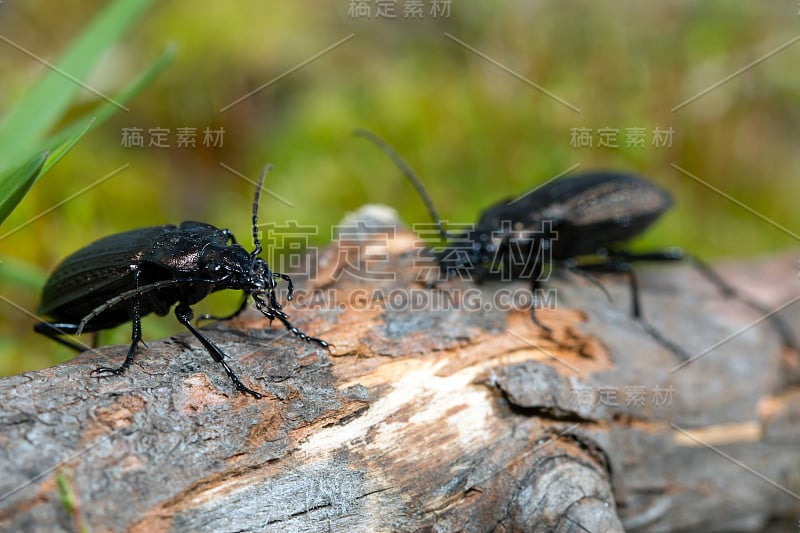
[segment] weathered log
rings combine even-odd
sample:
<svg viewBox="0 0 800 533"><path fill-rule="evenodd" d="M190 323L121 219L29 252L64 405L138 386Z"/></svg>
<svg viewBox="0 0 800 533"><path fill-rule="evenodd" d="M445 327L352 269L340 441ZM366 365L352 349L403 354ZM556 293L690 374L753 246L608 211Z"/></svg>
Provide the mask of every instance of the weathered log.
<svg viewBox="0 0 800 533"><path fill-rule="evenodd" d="M374 239L330 245L318 256L319 276L300 284L306 292L286 309L298 326L333 343L330 352L305 344L253 313L205 328L247 384L266 394L260 401L236 392L224 373L190 334L149 342L126 376L99 380L88 377L93 367L119 364L127 347L104 347L56 367L0 379L0 526L3 530L182 531L408 531L707 531L758 530L769 518L800 516L800 360L766 323L747 327L759 318L750 308L722 296L689 266L671 266L642 270L644 312L656 326L699 358L684 366L631 319L626 281L604 276L613 303L587 281L572 277L550 280L558 305L538 315L553 330L550 336L531 322L527 311L488 306L501 294L522 295L524 283L473 285L455 279L432 291L419 285L413 259L414 236L400 229L384 248ZM796 258L784 256L722 269L727 278L771 306L797 293ZM356 250L361 276L343 267L343 256ZM433 309L435 295L457 298L455 309ZM800 313L794 305L782 313L794 326ZM403 295L418 299L419 309L403 305Z"/></svg>

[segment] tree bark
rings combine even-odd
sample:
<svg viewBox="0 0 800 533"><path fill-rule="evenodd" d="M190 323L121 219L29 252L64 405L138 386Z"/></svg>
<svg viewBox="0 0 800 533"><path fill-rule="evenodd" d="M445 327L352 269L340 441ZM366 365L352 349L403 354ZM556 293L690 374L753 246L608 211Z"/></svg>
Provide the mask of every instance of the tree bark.
<svg viewBox="0 0 800 533"><path fill-rule="evenodd" d="M421 286L413 259L414 236L400 229L384 247L368 238L348 247L339 241L320 252L316 279L298 282L298 298L285 309L299 328L332 343L330 351L305 343L250 310L237 319L205 327L245 383L265 395L260 401L236 391L221 368L189 333L146 344L127 375L97 380L88 375L94 367L119 365L128 347L106 346L53 368L0 379L0 529L12 531L320 531L704 531L759 530L771 517L800 517L800 361L766 322L748 328L760 316L738 301L725 298L690 266L641 268L643 312L658 329L698 358L685 365L649 337L630 314L628 284L617 276L602 276L613 302L585 279L570 276L545 283L554 292L556 307L537 313L551 333L533 324L527 310L497 307L499 295L521 296L527 289L524 283L473 284L453 279L432 290ZM720 269L725 278L770 307L798 293L796 254ZM342 267L343 253L358 250L357 274ZM781 312L795 330L800 305ZM456 299L454 309L434 309L439 297Z"/></svg>

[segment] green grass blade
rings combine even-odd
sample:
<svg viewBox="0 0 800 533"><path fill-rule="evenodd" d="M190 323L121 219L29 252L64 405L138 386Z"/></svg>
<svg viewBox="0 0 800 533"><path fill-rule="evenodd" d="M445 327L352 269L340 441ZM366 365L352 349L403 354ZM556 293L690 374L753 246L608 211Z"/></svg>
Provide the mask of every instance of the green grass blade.
<svg viewBox="0 0 800 533"><path fill-rule="evenodd" d="M11 173L4 179L0 179L0 223L2 223L21 200L39 176L41 172L48 154L45 152L31 159L24 165L16 171Z"/></svg>
<svg viewBox="0 0 800 533"><path fill-rule="evenodd" d="M169 46L162 53L140 76L125 89L114 97L114 101L125 104L134 97L156 77L160 74L163 69L174 59L177 50L176 46ZM54 134L41 143L39 150L49 149L56 144L61 143L83 127L90 116L94 118L94 127L98 126L114 114L118 109L115 105L106 102L83 117L73 122L60 131Z"/></svg>
<svg viewBox="0 0 800 533"><path fill-rule="evenodd" d="M86 123L82 124L82 128L74 132L72 136L65 139L61 144L54 146L52 150L46 151L35 157L17 171L4 177L0 177L0 225L18 204L37 179L56 164L78 141L93 125L95 119L91 119Z"/></svg>
<svg viewBox="0 0 800 533"><path fill-rule="evenodd" d="M38 147L29 150L18 159L22 161L31 158L31 154L49 152L50 154L42 168L35 174L23 179L16 173L0 174L0 225L23 197L37 179L43 175L59 161L77 142L90 128L95 127L107 119L117 111L117 106L107 102L100 106L88 115L83 117L41 142ZM147 70L116 97L116 102L128 102L155 78L172 60L176 53L176 47L168 47Z"/></svg>
<svg viewBox="0 0 800 533"><path fill-rule="evenodd" d="M55 145L50 149L49 155L37 178L44 174L58 162L80 139L95 123L95 119L92 118L83 124L81 129L77 129L71 137L67 137L61 144Z"/></svg>
<svg viewBox="0 0 800 533"><path fill-rule="evenodd" d="M125 31L153 0L117 0L106 7L77 38L55 66L51 66L50 72L28 92L9 112L0 124L0 148L2 155L17 154L26 150L57 123L68 107L74 95L88 75L104 54L122 35ZM6 40L6 45L13 46L17 44ZM17 165L10 164L11 168Z"/></svg>

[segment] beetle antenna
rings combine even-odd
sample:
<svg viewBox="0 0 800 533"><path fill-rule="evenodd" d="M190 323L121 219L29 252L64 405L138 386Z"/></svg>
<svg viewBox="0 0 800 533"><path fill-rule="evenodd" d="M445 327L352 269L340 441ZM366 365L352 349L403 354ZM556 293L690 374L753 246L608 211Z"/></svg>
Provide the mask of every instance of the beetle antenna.
<svg viewBox="0 0 800 533"><path fill-rule="evenodd" d="M258 237L258 229L257 225L260 194L265 177L268 171L272 169L272 164L266 164L263 168L258 181L257 187L255 192L252 210L252 227L253 241L255 248L251 255L254 257L258 255L262 250L260 241Z"/></svg>
<svg viewBox="0 0 800 533"><path fill-rule="evenodd" d="M377 135L367 130L359 128L353 131L354 135L366 138L371 141L389 156L395 164L412 184L422 198L428 210L431 217L438 227L439 232L443 240L448 240L449 238L439 215L431 199L422 183L410 167L392 147Z"/></svg>

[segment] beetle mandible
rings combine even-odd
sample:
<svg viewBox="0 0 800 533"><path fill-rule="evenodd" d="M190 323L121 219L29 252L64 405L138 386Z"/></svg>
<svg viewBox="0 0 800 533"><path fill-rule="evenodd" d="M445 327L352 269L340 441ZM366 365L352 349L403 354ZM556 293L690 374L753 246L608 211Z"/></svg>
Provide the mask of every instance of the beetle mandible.
<svg viewBox="0 0 800 533"><path fill-rule="evenodd" d="M277 279L286 281L288 288L287 299L292 300L294 287L288 274L273 272L266 261L258 256L262 250L258 236L257 222L260 191L270 165L266 165L260 175L252 207L252 232L255 249L250 253L238 243L231 232L202 222L187 221L178 226L166 225L137 229L105 237L75 252L58 265L45 284L37 312L55 320L35 323L34 330L78 351L84 351L83 347L61 336L108 329L132 321L132 340L124 361L119 368L99 367L91 373L96 376L121 375L130 367L142 337L141 318L151 313L164 317L176 303L174 315L202 344L214 360L220 363L238 390L260 399L261 394L245 386L226 362L224 353L203 333L192 325L193 313L191 307L213 292L227 289L240 290L245 294L241 304L232 314L222 317L201 316L201 319L227 320L236 316L246 309L249 298L254 300L256 309L271 321L277 318L293 335L328 348L327 341L307 335L292 325L276 296Z"/></svg>
<svg viewBox="0 0 800 533"><path fill-rule="evenodd" d="M593 273L615 273L627 275L630 286L633 316L653 339L684 361L691 358L683 348L667 338L643 316L638 281L632 263L682 261L691 264L725 296L734 298L768 318L785 345L797 352L798 346L789 326L779 317L759 303L744 296L702 261L677 247L641 253L625 251L624 243L643 232L673 205L673 200L668 192L640 176L628 173L601 171L580 173L550 181L518 198L500 201L483 212L478 221L469 231L454 235L448 233L426 190L409 165L381 137L359 128L355 133L372 141L390 157L420 194L444 242L459 239L466 247L446 247L434 257L440 268L440 279L448 279L457 273L467 274L476 284L486 279L529 279L535 295L543 269L559 266L594 283L610 297ZM535 300L529 311L534 322L549 333L551 329L537 320Z"/></svg>

